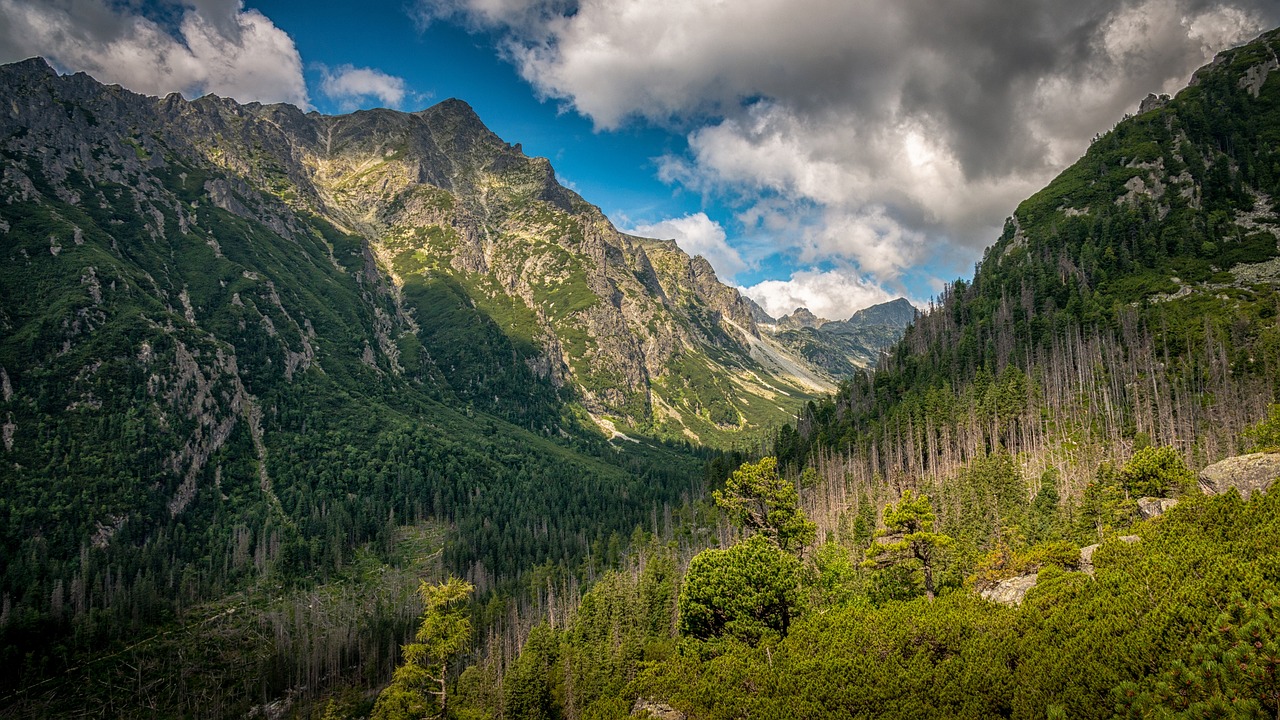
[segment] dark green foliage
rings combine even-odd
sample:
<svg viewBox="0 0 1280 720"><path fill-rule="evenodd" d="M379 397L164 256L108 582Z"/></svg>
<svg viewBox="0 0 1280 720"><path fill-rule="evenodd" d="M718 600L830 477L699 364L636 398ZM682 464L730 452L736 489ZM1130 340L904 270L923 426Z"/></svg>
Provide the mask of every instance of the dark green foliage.
<svg viewBox="0 0 1280 720"><path fill-rule="evenodd" d="M503 699L503 710L507 717L535 720L554 720L561 717L560 709L552 695L558 657L558 649L555 635L545 624L534 628L523 648L519 658L504 680Z"/></svg>
<svg viewBox="0 0 1280 720"><path fill-rule="evenodd" d="M362 553L391 564L400 527L435 518L453 528L442 552L445 569L472 578L483 594L515 591L530 568L543 563L586 575L618 556L632 530L700 492L699 465L710 454L682 444L609 444L566 405L571 395L531 370L528 334L498 322L495 307L469 300L476 291L455 278L422 276L405 286L402 306L362 240L305 211L295 212L172 136L156 133L116 147L104 140L93 157L128 182L103 181L104 167L71 168L64 179L33 155L5 153L4 168L21 168L38 195L26 199L7 184L0 249L0 421L8 441L0 447L0 666L16 669L0 678L2 703L44 714L67 713L70 706L141 702L140 675L113 683L82 683L88 669L118 679L117 670L83 664L161 631L202 621L208 604L238 591L282 593L352 577L352 565ZM271 698L294 686L322 693L327 683L376 681L411 624L394 617L368 645L328 636L336 672L311 675L295 666L289 633L239 632L278 639L244 651L272 656L239 665L252 679L212 671L199 693L163 695L173 713L201 702L243 714L252 698ZM145 113L158 101L123 97L114 112ZM53 705L21 689L51 677ZM230 189L221 203L210 199L213 185ZM417 330L391 319L412 312ZM163 673L164 663L146 658L150 674ZM136 165L144 150L152 165Z"/></svg>
<svg viewBox="0 0 1280 720"><path fill-rule="evenodd" d="M798 611L798 590L800 563L795 557L781 550L762 535L754 535L724 550L714 549L703 551L692 560L686 573L679 600L681 633L700 639L718 638L727 635L754 645L763 639L784 636Z"/></svg>
<svg viewBox="0 0 1280 720"><path fill-rule="evenodd" d="M1260 598L1248 600L1239 595L1233 597L1228 610L1219 615L1204 643L1195 645L1186 661L1176 659L1163 675L1146 684L1152 688L1143 692L1139 683L1127 682L1120 685L1121 708L1134 717L1200 718L1205 717L1273 718L1280 714L1280 599L1275 592L1267 592Z"/></svg>
<svg viewBox="0 0 1280 720"><path fill-rule="evenodd" d="M1126 526L1133 522L1137 514L1137 501L1126 493L1119 474L1107 463L1098 469L1096 480L1085 487L1077 514L1073 537L1082 545L1095 543L1113 534L1116 529Z"/></svg>

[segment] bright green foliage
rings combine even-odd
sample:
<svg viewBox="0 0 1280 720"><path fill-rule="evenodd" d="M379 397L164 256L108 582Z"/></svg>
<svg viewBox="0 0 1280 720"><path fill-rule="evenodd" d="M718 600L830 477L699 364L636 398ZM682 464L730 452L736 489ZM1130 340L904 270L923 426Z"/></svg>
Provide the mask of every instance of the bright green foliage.
<svg viewBox="0 0 1280 720"><path fill-rule="evenodd" d="M812 583L821 605L843 604L856 596L861 584L856 565L849 550L834 542L829 542L817 547L812 559L815 576Z"/></svg>
<svg viewBox="0 0 1280 720"><path fill-rule="evenodd" d="M1156 680L1151 691L1139 692L1139 684L1132 682L1124 683L1119 689L1122 705L1134 717L1200 718L1206 717L1273 718L1280 714L1280 595L1268 591L1262 599L1247 601L1240 595L1234 597L1227 611L1219 615L1205 643L1194 645L1188 661L1176 660L1166 672Z"/></svg>
<svg viewBox="0 0 1280 720"><path fill-rule="evenodd" d="M1268 416L1263 420L1245 430L1243 435L1253 452L1280 452L1280 404L1272 404L1269 409Z"/></svg>
<svg viewBox="0 0 1280 720"><path fill-rule="evenodd" d="M982 718L1006 715L1013 679L1009 664L1015 653L1014 614L967 595L954 593L931 604L919 599L876 607L856 601L799 619L785 640L775 646L753 648L737 644L706 660L690 652L648 669L635 684L639 693L664 699L691 717L714 719L767 718Z"/></svg>
<svg viewBox="0 0 1280 720"><path fill-rule="evenodd" d="M753 644L765 638L785 635L796 613L799 599L800 562L793 556L781 550L762 535L754 535L726 550L710 549L698 554L690 563L679 598L680 633L696 638L707 639L728 635Z"/></svg>
<svg viewBox="0 0 1280 720"><path fill-rule="evenodd" d="M795 485L778 474L776 457L766 457L755 463L745 463L730 476L723 489L712 492L716 504L725 509L738 526L748 531L761 533L785 551L799 553L816 538L816 524L809 520L799 505L799 498Z"/></svg>
<svg viewBox="0 0 1280 720"><path fill-rule="evenodd" d="M1073 544L1063 541L1040 544L1017 550L1012 549L1008 544L1001 542L981 561L977 564L973 578L974 586L979 589L991 587L1006 579L1025 574L1036 573L1042 568L1052 566L1064 569L1074 569L1079 565L1080 549Z"/></svg>
<svg viewBox="0 0 1280 720"><path fill-rule="evenodd" d="M648 668L633 686L636 693L663 699L693 718L920 718L924 717L1111 718L1117 710L1134 717L1274 717L1280 616L1276 608L1275 536L1280 530L1280 494L1272 491L1245 502L1233 494L1211 497L1189 496L1157 522L1141 525L1141 543L1105 543L1094 556L1096 577L1067 570L1071 547L1043 547L1039 583L1018 609L1010 609L962 592L947 593L931 604L920 598L871 604L859 597L806 613L794 622L785 639L770 646L722 645L713 652L679 654Z"/></svg>
<svg viewBox="0 0 1280 720"><path fill-rule="evenodd" d="M870 568L883 568L907 564L919 569L926 596L931 601L935 595L934 574L938 560L939 551L952 543L952 537L934 531L935 514L926 495L918 495L908 488L898 503L886 506L884 513L885 530L877 533L884 541L873 543L867 550L864 566Z"/></svg>
<svg viewBox="0 0 1280 720"><path fill-rule="evenodd" d="M465 602L474 589L471 584L455 577L434 585L422 582L417 590L424 604L424 614L413 643L403 645L403 663L396 670L391 684L380 694L373 713L374 720L408 720L426 717L447 717L449 713L447 684L450 671L450 662L469 645L472 625Z"/></svg>
<svg viewBox="0 0 1280 720"><path fill-rule="evenodd" d="M1173 447L1148 447L1138 450L1122 468L1120 474L1124 487L1131 495L1163 497L1172 494L1182 494L1194 488L1196 480L1194 475L1187 467L1182 457Z"/></svg>

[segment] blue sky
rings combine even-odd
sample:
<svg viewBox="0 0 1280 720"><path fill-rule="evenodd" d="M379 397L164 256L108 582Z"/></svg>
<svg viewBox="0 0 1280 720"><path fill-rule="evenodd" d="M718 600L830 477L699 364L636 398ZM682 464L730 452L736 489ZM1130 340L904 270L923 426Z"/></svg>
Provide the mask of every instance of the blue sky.
<svg viewBox="0 0 1280 720"><path fill-rule="evenodd" d="M623 230L676 239L687 251L707 256L720 275L778 315L803 305L830 319L903 294L919 304L955 277L967 276L1015 206L1081 155L1092 136L1111 127L1149 92L1176 92L1214 54L1280 23L1280 4L1270 0L1035 0L941 3L931 0L396 0L291 2L284 0L0 0L0 63L42 54L62 71L82 71L148 94L213 92L243 101L290 102L331 114L380 105L412 111L453 96L466 100L499 136L551 161L564 182L600 208Z"/></svg>

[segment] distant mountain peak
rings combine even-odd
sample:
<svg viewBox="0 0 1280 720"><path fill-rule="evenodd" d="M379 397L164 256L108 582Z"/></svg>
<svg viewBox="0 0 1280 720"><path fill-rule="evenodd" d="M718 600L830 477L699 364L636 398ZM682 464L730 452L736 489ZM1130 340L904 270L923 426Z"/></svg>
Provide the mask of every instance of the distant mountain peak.
<svg viewBox="0 0 1280 720"><path fill-rule="evenodd" d="M905 328L913 322L917 313L916 308L907 300L901 297L890 301L871 306L855 312L848 320L849 324L861 326L882 325L899 328Z"/></svg>
<svg viewBox="0 0 1280 720"><path fill-rule="evenodd" d="M780 327L787 328L797 328L804 327L817 329L830 321L817 316L805 307L798 307L790 314L782 317L778 319L777 323Z"/></svg>

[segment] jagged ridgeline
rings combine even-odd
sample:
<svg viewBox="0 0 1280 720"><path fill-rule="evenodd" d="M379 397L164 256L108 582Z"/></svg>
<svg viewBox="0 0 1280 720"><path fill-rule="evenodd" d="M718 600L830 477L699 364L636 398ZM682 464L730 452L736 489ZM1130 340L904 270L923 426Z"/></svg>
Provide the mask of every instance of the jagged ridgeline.
<svg viewBox="0 0 1280 720"><path fill-rule="evenodd" d="M760 322L760 327L777 342L835 377L850 377L866 367L875 365L881 353L896 343L916 317L916 310L906 299L901 298L860 310L845 321L831 321L816 317L807 308L799 308L790 315L774 320L770 317Z"/></svg>
<svg viewBox="0 0 1280 720"><path fill-rule="evenodd" d="M819 403L802 414L797 433L782 432L778 453L793 464L807 457L827 472L833 496L819 501L830 521L879 477L939 484L974 460L1001 449L1016 456L1032 482L1046 468L1057 468L1071 496L1092 478L1100 460L1127 457L1134 445L1173 445L1195 467L1236 451L1240 430L1262 418L1280 388L1280 251L1280 215L1280 33L1272 31L1246 46L1222 54L1174 98L1149 97L1140 111L1094 141L1084 157L1017 209L969 282L957 281L927 310L875 372L844 383L832 401Z"/></svg>
<svg viewBox="0 0 1280 720"><path fill-rule="evenodd" d="M0 687L28 686L91 648L102 650L232 590L340 578L359 552L394 558L401 527L429 520L448 524L441 563L488 591L539 563L568 568L609 562L636 525L651 526L701 487L700 457L687 440L709 443L781 421L828 381L760 336L742 297L672 243L620 235L598 210L558 184L549 164L499 140L462 101L447 101L416 114L372 110L339 117L220 99L148 98L31 60L0 69L0 427L0 666L8 668ZM380 667L359 649L393 656L407 624L311 646L321 665L291 676L287 667L241 694L246 698L305 683L319 674ZM631 433L679 439L679 444L606 437L611 420Z"/></svg>

